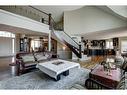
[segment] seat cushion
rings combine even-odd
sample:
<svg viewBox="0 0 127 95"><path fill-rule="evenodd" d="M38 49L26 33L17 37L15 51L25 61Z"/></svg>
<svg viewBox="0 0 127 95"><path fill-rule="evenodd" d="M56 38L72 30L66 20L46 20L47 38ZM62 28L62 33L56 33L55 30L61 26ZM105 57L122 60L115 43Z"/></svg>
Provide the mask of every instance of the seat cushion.
<svg viewBox="0 0 127 95"><path fill-rule="evenodd" d="M38 64L35 62L27 62L24 64L26 66L24 67L35 66Z"/></svg>

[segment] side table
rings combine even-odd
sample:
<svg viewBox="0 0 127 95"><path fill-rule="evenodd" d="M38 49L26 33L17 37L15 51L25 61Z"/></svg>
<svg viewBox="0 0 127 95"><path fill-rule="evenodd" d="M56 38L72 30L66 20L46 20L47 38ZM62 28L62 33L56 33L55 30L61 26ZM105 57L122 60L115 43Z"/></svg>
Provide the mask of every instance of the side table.
<svg viewBox="0 0 127 95"><path fill-rule="evenodd" d="M116 87L120 81L121 77L121 70L118 68L114 70L111 70L112 75L107 75L102 66L100 65L98 65L92 72L91 71L89 75L91 75L89 77L101 83L113 88L117 88Z"/></svg>

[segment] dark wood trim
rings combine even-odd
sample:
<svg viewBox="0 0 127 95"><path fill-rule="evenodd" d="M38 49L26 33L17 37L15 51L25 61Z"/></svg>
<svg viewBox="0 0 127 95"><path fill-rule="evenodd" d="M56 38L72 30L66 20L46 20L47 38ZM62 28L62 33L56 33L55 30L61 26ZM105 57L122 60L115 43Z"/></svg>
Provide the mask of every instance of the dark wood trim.
<svg viewBox="0 0 127 95"><path fill-rule="evenodd" d="M51 14L48 14L49 18L49 20L48 25L51 26Z"/></svg>

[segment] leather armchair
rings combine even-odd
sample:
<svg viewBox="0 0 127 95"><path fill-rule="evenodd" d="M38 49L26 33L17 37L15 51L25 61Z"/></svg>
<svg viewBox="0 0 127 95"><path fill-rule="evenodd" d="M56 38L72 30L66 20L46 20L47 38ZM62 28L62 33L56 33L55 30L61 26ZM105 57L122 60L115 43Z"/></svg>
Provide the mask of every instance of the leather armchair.
<svg viewBox="0 0 127 95"><path fill-rule="evenodd" d="M19 69L20 73L24 73L30 70L35 69L36 69L36 66L37 62L35 58L33 53L17 53L16 56L17 63L20 64L20 71Z"/></svg>

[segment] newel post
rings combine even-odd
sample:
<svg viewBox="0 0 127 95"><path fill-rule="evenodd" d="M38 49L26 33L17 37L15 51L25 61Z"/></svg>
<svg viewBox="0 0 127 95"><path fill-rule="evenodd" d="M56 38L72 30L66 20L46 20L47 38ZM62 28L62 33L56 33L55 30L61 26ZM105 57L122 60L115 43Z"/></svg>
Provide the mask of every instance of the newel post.
<svg viewBox="0 0 127 95"><path fill-rule="evenodd" d="M49 14L49 21L48 19L49 23L48 21L49 26L51 26L51 14Z"/></svg>
<svg viewBox="0 0 127 95"><path fill-rule="evenodd" d="M48 23L50 31L48 37L48 51L51 51L51 30L52 32L51 27L51 14L49 14L49 22Z"/></svg>
<svg viewBox="0 0 127 95"><path fill-rule="evenodd" d="M82 58L82 52L81 45L79 45L79 50L80 58Z"/></svg>

